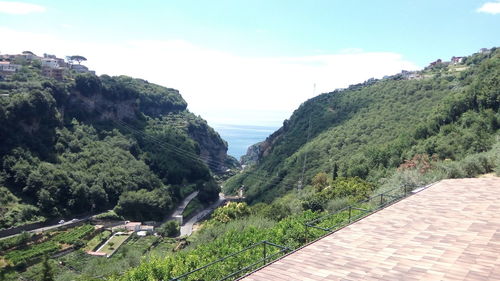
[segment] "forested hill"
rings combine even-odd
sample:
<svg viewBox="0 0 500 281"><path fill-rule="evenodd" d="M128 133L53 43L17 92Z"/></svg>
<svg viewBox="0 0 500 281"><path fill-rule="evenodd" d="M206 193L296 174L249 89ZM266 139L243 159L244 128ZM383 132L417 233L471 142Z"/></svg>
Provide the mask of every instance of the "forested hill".
<svg viewBox="0 0 500 281"><path fill-rule="evenodd" d="M141 220L159 220L173 207L175 203L194 190L200 190L200 200L206 202L217 199L219 190L211 175L223 172L235 162L226 155L227 145L205 121L186 110L187 104L176 90L162 87L143 80L123 76L115 77L73 73L62 82L40 76L41 70L36 64L25 63L21 70L0 83L0 229L27 222L113 209L125 218Z"/></svg>
<svg viewBox="0 0 500 281"><path fill-rule="evenodd" d="M303 103L283 125L263 142L252 147L245 159L253 159L257 162L243 173L232 178L226 184L226 192L231 193L244 184L248 201L270 201L299 186L307 186L318 172L332 176L359 177L378 185L383 184L405 160L422 157L438 162L451 163L488 150L498 141L500 92L500 50L494 48L486 52L475 54L455 63L445 63L437 62L423 70L415 73L404 73L380 80L371 79L364 83L350 86L349 88L319 95ZM459 171L448 165L449 177L469 176L468 167Z"/></svg>

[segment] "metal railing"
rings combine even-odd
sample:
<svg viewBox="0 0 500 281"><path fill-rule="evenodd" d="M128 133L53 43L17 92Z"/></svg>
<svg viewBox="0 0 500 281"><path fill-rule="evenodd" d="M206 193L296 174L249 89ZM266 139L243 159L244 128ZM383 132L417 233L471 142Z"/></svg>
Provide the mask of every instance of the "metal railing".
<svg viewBox="0 0 500 281"><path fill-rule="evenodd" d="M328 214L306 223L306 244L311 241L311 229L315 229L321 231L316 239L320 238L335 232L343 227L355 222L372 213L406 197L410 194L413 189L408 186L401 186L372 196L345 207L333 213ZM249 264L230 272L222 277L216 277L212 280L221 281L238 278L243 275L269 263L289 252L290 248L272 243L267 241L262 241L251 245L239 251L218 259L203 266L169 280L170 281L178 281L199 280L210 281L198 275L194 276L192 275L213 267L239 255L252 250L258 247L262 246L262 258L251 262ZM268 251L268 246L279 249L273 252ZM329 226L326 224L334 222Z"/></svg>
<svg viewBox="0 0 500 281"><path fill-rule="evenodd" d="M209 268L225 261L231 258L237 258L241 254L248 251L255 249L257 247L262 246L262 257L256 261L252 261L251 264L245 266L224 276L213 280L222 281L227 280L231 278L236 278L242 275L247 272L251 271L272 261L279 256L287 253L290 249L286 247L279 245L273 243L268 241L262 241L251 245L239 251L226 256L216 260L203 266L181 275L168 280L171 281L201 280L208 281L208 279L189 279L190 276L201 271ZM268 247L278 248L278 251L271 251Z"/></svg>
<svg viewBox="0 0 500 281"><path fill-rule="evenodd" d="M333 213L328 214L311 221L305 223L306 229L306 239L309 243L312 233L311 229L317 229L323 231L325 231L319 235L321 237L333 233L342 228L376 211L394 203L410 195L413 188L408 186L404 185L370 197L345 207ZM334 224L328 224L328 222L333 223Z"/></svg>

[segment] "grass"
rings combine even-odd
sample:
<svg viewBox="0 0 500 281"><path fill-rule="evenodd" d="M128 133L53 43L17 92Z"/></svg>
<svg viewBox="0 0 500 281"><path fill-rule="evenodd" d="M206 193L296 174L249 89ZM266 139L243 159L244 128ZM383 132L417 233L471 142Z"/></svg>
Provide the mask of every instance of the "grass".
<svg viewBox="0 0 500 281"><path fill-rule="evenodd" d="M107 230L105 230L97 235L89 241L84 249L86 251L91 251L95 250L98 245L103 241L107 239L111 236L111 231Z"/></svg>
<svg viewBox="0 0 500 281"><path fill-rule="evenodd" d="M99 252L102 252L108 254L106 255L110 255L112 253L122 245L123 243L130 235L126 234L122 234L120 235L115 235L107 241L105 245L101 248ZM113 243L113 246L110 246L110 243Z"/></svg>
<svg viewBox="0 0 500 281"><path fill-rule="evenodd" d="M125 248L127 248L127 250L136 250L142 253L146 253L151 246L157 241L162 238L154 236L150 236L140 237L134 234L133 233L133 237L130 239L123 245L122 246L119 251L120 251Z"/></svg>
<svg viewBox="0 0 500 281"><path fill-rule="evenodd" d="M148 255L153 256L164 257L168 255L172 254L172 251L176 244L176 240L172 238L162 238L162 241L157 245L149 251Z"/></svg>

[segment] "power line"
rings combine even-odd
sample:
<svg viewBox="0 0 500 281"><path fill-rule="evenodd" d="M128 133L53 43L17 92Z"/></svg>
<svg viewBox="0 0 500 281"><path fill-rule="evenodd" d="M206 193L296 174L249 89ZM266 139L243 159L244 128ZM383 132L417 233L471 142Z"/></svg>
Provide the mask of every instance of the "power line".
<svg viewBox="0 0 500 281"><path fill-rule="evenodd" d="M172 152L181 157L191 160L196 161L200 161L200 156L184 149L175 146L158 138L139 130L135 128L123 121L119 119L110 119L110 121L115 123L125 129L141 136L148 139L152 142L163 148ZM247 178L254 179L261 182L266 181L265 177L269 175L266 173L260 173L249 171L245 172ZM201 159L207 162L204 163L211 168L216 170L221 165L226 165L222 162L209 159ZM100 114L104 113L96 108L93 109ZM177 119L180 120L185 120L183 119Z"/></svg>
<svg viewBox="0 0 500 281"><path fill-rule="evenodd" d="M201 161L210 168L216 170L221 166L225 166L225 163L208 158L204 158L192 152L171 144L159 138L133 127L133 126L119 119L109 119L110 121L127 130L148 140L162 148L167 150L173 153L179 157L197 162ZM265 172L247 171L245 173L245 180L249 179L255 184L260 184L265 183L268 185L274 185L281 182L284 185L292 184L297 180L292 178L284 181L279 177L274 179L269 182L268 180L269 174ZM186 121L182 116L176 116L172 119L176 120ZM304 164L301 180L303 183L304 174L305 170L304 169L307 159L306 157ZM102 115L104 113L96 108L93 109ZM166 119L170 119L174 116L170 116ZM196 119L187 117L192 120ZM174 127L177 128L185 128L183 127ZM308 135L308 141L309 139L309 133ZM310 119L309 124L310 126Z"/></svg>

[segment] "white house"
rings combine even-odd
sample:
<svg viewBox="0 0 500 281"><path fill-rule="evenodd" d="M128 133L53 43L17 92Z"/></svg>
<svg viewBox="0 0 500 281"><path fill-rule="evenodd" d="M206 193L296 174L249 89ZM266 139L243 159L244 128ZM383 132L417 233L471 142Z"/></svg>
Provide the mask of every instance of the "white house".
<svg viewBox="0 0 500 281"><path fill-rule="evenodd" d="M457 57L453 56L451 59L451 63L457 65L455 64L459 64L463 62L464 58L465 57Z"/></svg>
<svg viewBox="0 0 500 281"><path fill-rule="evenodd" d="M55 68L59 67L58 60L54 58L44 58L41 60L42 68Z"/></svg>
<svg viewBox="0 0 500 281"><path fill-rule="evenodd" d="M10 62L0 61L0 71L2 72L9 73L13 73L19 70L23 66L15 64L11 64Z"/></svg>

